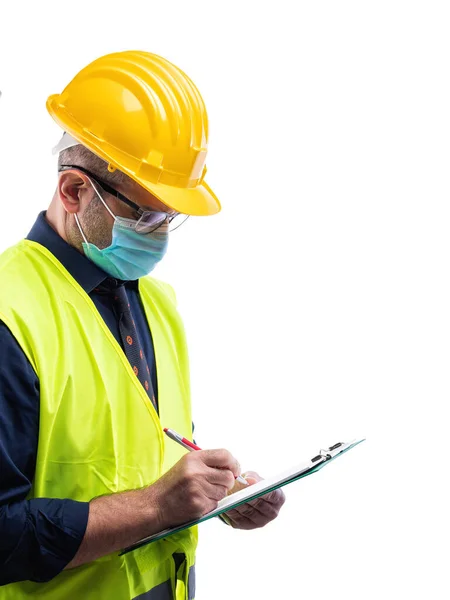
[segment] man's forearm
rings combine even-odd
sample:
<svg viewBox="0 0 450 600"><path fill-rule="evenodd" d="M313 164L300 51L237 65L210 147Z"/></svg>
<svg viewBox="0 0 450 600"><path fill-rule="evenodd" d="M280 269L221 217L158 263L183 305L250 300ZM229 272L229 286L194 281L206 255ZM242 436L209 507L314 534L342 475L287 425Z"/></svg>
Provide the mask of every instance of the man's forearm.
<svg viewBox="0 0 450 600"><path fill-rule="evenodd" d="M130 491L97 498L90 502L88 523L85 534L78 551L73 560L65 568L70 569L95 560L103 556L120 550L146 536L151 535L164 528L160 518L158 507L152 496L151 487L142 490Z"/></svg>

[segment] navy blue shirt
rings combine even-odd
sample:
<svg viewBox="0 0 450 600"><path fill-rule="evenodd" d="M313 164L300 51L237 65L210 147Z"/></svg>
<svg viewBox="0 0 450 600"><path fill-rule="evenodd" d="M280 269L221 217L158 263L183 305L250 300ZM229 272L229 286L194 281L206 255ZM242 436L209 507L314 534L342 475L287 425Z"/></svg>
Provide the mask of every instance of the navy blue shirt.
<svg viewBox="0 0 450 600"><path fill-rule="evenodd" d="M34 476L38 441L39 419L39 381L31 365L14 337L4 323L0 322L0 585L25 580L40 582L48 581L58 574L75 556L86 530L90 504L66 499L25 499L31 488ZM113 309L110 296L96 292L95 288L105 281L109 276L59 236L47 222L42 211L27 238L46 247L64 266L91 298L105 322L118 342L122 346L116 314ZM152 377L153 388L157 399L157 384L155 358L152 338L140 299L137 280L125 283L131 310Z"/></svg>

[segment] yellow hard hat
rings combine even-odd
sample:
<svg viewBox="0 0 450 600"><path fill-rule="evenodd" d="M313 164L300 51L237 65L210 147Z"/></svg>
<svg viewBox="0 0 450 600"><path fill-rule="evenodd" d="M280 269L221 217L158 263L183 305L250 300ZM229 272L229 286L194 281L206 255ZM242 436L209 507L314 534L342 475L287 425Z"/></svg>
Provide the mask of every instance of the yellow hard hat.
<svg viewBox="0 0 450 600"><path fill-rule="evenodd" d="M138 51L124 51L100 57L81 70L60 94L51 95L47 101L47 109L55 121L74 138L108 163L108 168L111 172L117 169L125 173L175 211L192 215L211 215L220 211L220 202L205 181L208 134L208 120L205 105L197 88L184 72L164 58L150 53Z"/></svg>

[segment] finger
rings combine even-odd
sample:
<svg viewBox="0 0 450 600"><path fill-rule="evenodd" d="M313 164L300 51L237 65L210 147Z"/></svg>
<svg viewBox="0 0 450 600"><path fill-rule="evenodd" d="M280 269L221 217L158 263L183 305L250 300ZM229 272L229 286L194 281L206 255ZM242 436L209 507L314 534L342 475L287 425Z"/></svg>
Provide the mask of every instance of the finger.
<svg viewBox="0 0 450 600"><path fill-rule="evenodd" d="M242 483L236 479L235 480L233 475L233 477L234 483L232 488L229 489L228 494L230 495L242 490L243 489L247 489L248 487L249 486Z"/></svg>
<svg viewBox="0 0 450 600"><path fill-rule="evenodd" d="M232 527L242 530L251 530L256 529L262 526L255 523L250 519L242 518L240 519L236 519L230 520Z"/></svg>
<svg viewBox="0 0 450 600"><path fill-rule="evenodd" d="M251 515L247 516L242 515L233 509L234 510L229 511L226 513L229 517L231 523L234 528L238 528L244 530L249 530L258 528L264 525L262 522L255 521Z"/></svg>
<svg viewBox="0 0 450 600"><path fill-rule="evenodd" d="M240 527L243 525L247 524L252 526L247 528L257 528L262 527L268 523L271 518L269 518L257 509L251 506L247 505L240 505L242 506L229 512L230 516Z"/></svg>
<svg viewBox="0 0 450 600"><path fill-rule="evenodd" d="M258 482L258 480L254 478L249 476L245 476L245 479L249 485L253 485Z"/></svg>
<svg viewBox="0 0 450 600"><path fill-rule="evenodd" d="M274 510L278 512L281 508L282 502L278 503L268 502L262 498L258 498L260 499L253 500L248 503L250 506L264 513L271 514Z"/></svg>
<svg viewBox="0 0 450 600"><path fill-rule="evenodd" d="M233 472L235 477L239 476L241 471L239 463L227 449L218 449L216 450L207 450L197 451L196 453L203 462L210 467L217 468L226 468Z"/></svg>
<svg viewBox="0 0 450 600"><path fill-rule="evenodd" d="M250 507L254 510L260 513L265 517L267 522L274 519L278 516L281 506L276 505L263 501L260 504L256 505L249 503Z"/></svg>
<svg viewBox="0 0 450 600"><path fill-rule="evenodd" d="M260 503L260 501L264 501L270 504L278 506L282 506L285 501L285 495L283 491L279 489L277 489L256 499L249 502L250 504L258 506Z"/></svg>
<svg viewBox="0 0 450 600"><path fill-rule="evenodd" d="M257 473L253 471L247 471L244 473L242 473L242 476L246 479L248 480L249 478L255 481L256 482L261 481L263 478Z"/></svg>
<svg viewBox="0 0 450 600"><path fill-rule="evenodd" d="M210 499L218 502L227 496L228 490L227 486L215 484L205 483L203 490L205 495Z"/></svg>
<svg viewBox="0 0 450 600"><path fill-rule="evenodd" d="M274 519L278 516L280 508L272 504L263 502L256 506L252 504L248 503L237 508L236 510L245 516L250 516L254 519L260 520L260 516L262 517L265 523L266 523Z"/></svg>
<svg viewBox="0 0 450 600"><path fill-rule="evenodd" d="M236 480L233 474L230 470L226 469L220 469L208 467L205 477L208 482L213 485L220 485L226 487L227 492L232 489L235 485Z"/></svg>

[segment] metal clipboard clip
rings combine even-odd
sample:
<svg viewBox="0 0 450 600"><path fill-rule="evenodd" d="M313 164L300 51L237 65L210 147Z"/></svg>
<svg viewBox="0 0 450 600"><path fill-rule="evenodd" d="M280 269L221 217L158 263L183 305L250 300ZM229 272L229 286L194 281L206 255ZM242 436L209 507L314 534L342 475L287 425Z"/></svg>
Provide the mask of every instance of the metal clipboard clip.
<svg viewBox="0 0 450 600"><path fill-rule="evenodd" d="M339 442L333 445L326 450L322 449L320 449L319 454L312 458L311 462L315 463L321 459L326 459L323 462L332 458L334 454L329 454L344 444Z"/></svg>

